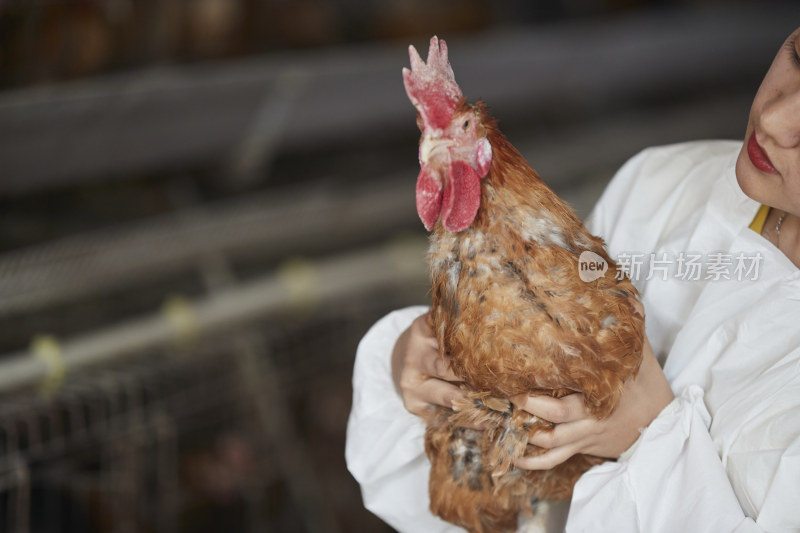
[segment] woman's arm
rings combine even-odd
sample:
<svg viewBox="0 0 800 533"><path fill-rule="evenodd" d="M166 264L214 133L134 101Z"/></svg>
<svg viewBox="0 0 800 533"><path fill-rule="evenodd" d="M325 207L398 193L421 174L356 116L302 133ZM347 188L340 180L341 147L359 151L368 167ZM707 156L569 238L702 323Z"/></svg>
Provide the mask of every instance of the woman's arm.
<svg viewBox="0 0 800 533"><path fill-rule="evenodd" d="M419 306L395 311L378 321L363 338L357 351L353 377L353 403L348 424L345 456L349 470L361 487L365 507L400 532L463 533L464 530L435 517L429 510L428 483L430 465L424 453L424 437L425 425L422 419L405 409L403 399L396 391L392 376L392 355L401 333L408 330L415 320L427 312L427 308ZM426 396L432 390L429 384L421 393L410 392L408 403L413 408L423 409ZM424 336L406 334L407 354L412 357L418 342L425 344ZM409 363L406 378L413 382L410 370L415 367ZM434 386L432 401L438 396ZM424 367L416 369L420 374L425 372ZM429 350L423 349L420 353L430 354ZM446 389L448 384L442 381L441 385ZM418 382L424 386L425 379Z"/></svg>
<svg viewBox="0 0 800 533"><path fill-rule="evenodd" d="M516 397L514 403L535 415L557 423L553 432L535 434L529 442L549 450L543 454L524 458L516 464L524 469L550 469L578 452L620 459L597 466L580 478L575 488L567 524L567 532L594 532L613 531L617 533L652 532L750 532L761 531L752 520L746 518L736 498L708 431L711 418L703 402L703 391L697 386L676 399L647 342L642 367L636 378L627 383L619 405L608 419L599 421L590 416L579 393L559 399L539 396Z"/></svg>
<svg viewBox="0 0 800 533"><path fill-rule="evenodd" d="M616 462L606 462L592 469L580 478L575 488L566 530L570 532L598 531L665 533L678 531L718 533L733 532L755 532L761 530L741 509L708 431L711 418L703 402L703 390L693 385L667 406L644 431L641 438Z"/></svg>
<svg viewBox="0 0 800 533"><path fill-rule="evenodd" d="M518 396L511 399L515 405L538 417L556 424L552 431L535 433L530 439L530 443L547 450L544 454L524 457L516 463L522 469L537 470L549 469L565 461L573 455L581 453L610 458L617 458L639 438L641 432L675 397L653 353L649 343L645 337L642 365L636 377L626 383L619 404L608 418L601 420L594 418L586 407L583 394L574 394L558 399L546 396Z"/></svg>

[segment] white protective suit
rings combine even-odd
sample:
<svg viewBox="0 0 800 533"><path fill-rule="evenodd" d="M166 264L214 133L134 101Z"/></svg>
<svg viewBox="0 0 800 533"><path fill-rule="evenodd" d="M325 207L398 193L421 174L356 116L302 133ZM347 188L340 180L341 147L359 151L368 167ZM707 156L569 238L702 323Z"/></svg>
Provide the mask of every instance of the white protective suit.
<svg viewBox="0 0 800 533"><path fill-rule="evenodd" d="M647 334L677 397L643 432L638 441L616 462L608 461L585 473L575 487L566 528L570 532L800 532L800 271L777 248L748 227L760 206L740 190L733 169L741 142L715 141L683 144L645 150L622 167L601 198L588 223L590 231L605 238L611 255L624 264L641 293L646 312ZM453 532L464 531L433 516L428 509L427 485L429 465L423 450L424 422L406 411L392 384L390 361L392 348L399 335L426 307L399 310L382 319L366 334L358 349L353 377L354 397L348 428L346 458L350 471L361 485L365 506L400 532Z"/></svg>

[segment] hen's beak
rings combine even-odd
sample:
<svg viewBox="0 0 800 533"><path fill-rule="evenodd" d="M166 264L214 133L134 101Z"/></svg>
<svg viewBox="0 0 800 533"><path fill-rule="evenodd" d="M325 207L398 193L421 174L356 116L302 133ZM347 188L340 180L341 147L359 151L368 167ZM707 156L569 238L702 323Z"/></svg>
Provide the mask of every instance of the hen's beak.
<svg viewBox="0 0 800 533"><path fill-rule="evenodd" d="M424 136L420 145L419 158L421 164L426 164L429 162L435 151L452 146L453 142L451 139L443 138L436 138L429 136Z"/></svg>

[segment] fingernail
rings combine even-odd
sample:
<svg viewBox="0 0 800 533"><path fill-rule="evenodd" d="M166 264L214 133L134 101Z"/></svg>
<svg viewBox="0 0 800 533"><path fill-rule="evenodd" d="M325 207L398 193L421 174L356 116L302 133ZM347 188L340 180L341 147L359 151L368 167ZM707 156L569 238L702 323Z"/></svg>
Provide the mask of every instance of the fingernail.
<svg viewBox="0 0 800 533"><path fill-rule="evenodd" d="M525 403L527 397L526 395L521 393L521 394L514 395L510 397L509 396L509 400L515 407L519 407Z"/></svg>

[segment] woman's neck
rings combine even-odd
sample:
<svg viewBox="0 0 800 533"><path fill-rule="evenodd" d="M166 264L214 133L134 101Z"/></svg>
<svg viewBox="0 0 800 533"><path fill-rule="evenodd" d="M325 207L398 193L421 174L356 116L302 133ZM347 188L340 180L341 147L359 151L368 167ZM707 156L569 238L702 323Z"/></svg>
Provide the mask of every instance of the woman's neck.
<svg viewBox="0 0 800 533"><path fill-rule="evenodd" d="M765 221L762 231L762 235L766 238L790 259L794 265L800 268L800 217L782 210L772 208Z"/></svg>

